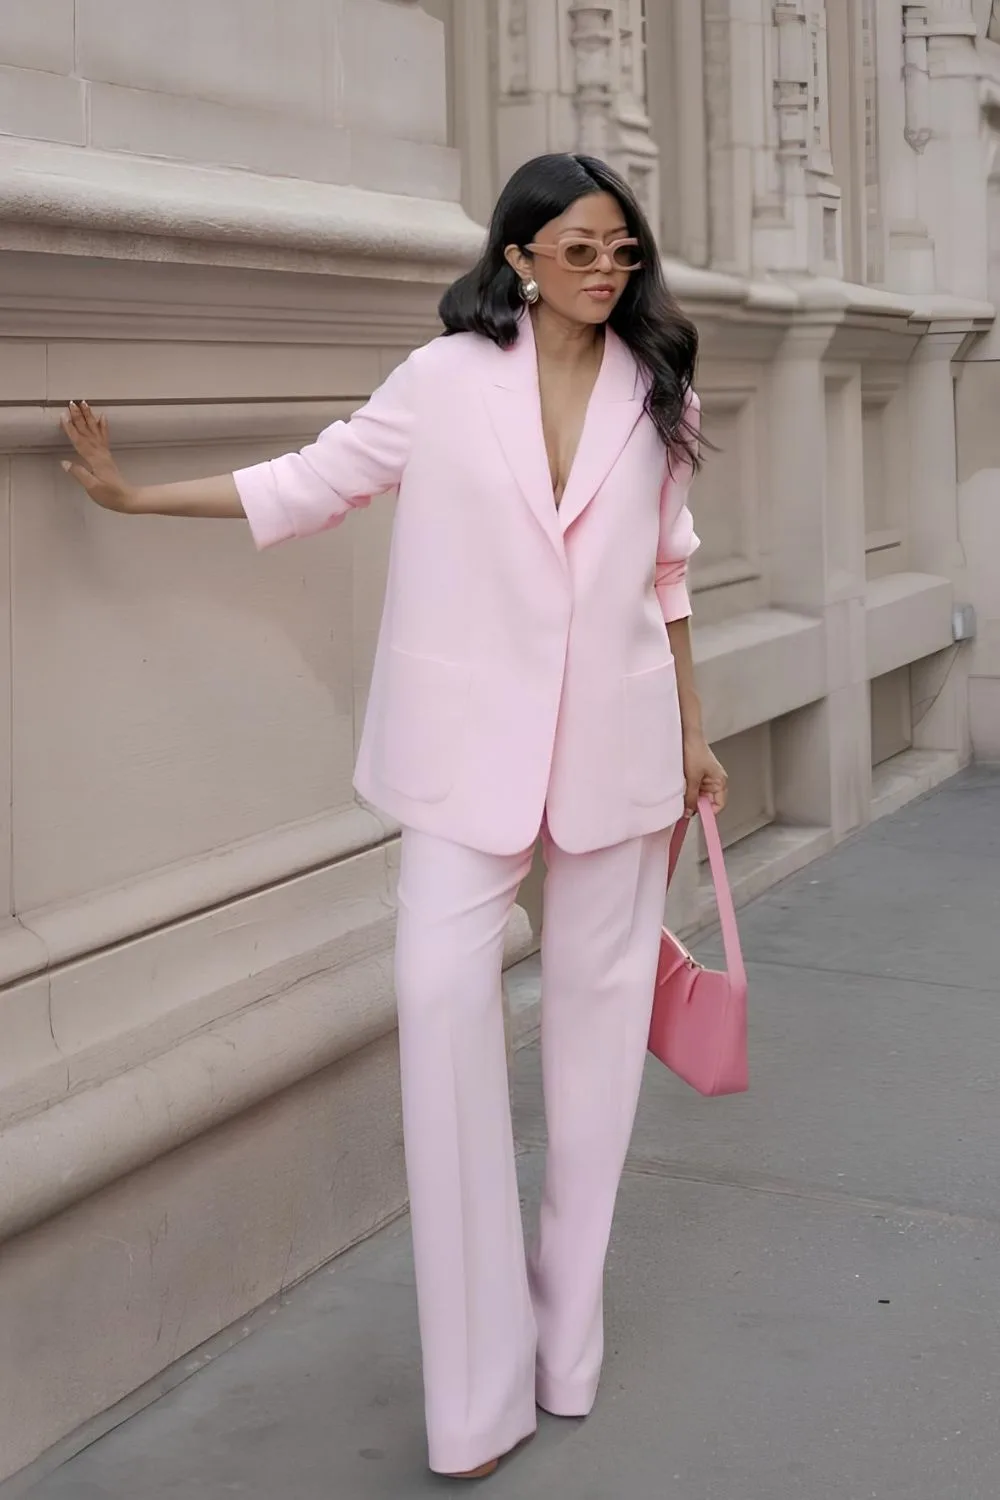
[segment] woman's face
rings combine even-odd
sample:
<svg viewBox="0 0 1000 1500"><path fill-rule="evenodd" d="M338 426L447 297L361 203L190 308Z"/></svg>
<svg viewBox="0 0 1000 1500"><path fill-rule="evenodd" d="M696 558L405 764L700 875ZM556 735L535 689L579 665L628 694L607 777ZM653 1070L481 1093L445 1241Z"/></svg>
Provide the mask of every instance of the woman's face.
<svg viewBox="0 0 1000 1500"><path fill-rule="evenodd" d="M619 250L614 257L607 247L630 236L622 208L612 194L597 192L581 197L562 214L539 230L534 241L535 252L516 246L507 247L506 258L523 282L532 277L538 285L541 303L568 320L582 324L597 325L607 321L633 274L616 263L622 258L637 258L639 249ZM585 261L590 253L582 242L590 240L600 243L593 262L584 269L572 269L555 255L559 250L576 262Z"/></svg>

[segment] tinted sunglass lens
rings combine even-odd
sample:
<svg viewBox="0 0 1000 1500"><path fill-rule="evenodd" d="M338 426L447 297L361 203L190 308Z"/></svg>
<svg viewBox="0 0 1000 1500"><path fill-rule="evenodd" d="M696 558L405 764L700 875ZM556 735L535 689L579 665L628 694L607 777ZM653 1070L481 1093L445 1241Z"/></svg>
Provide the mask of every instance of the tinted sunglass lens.
<svg viewBox="0 0 1000 1500"><path fill-rule="evenodd" d="M614 254L614 262L617 267L628 270L636 268L639 263L639 254L637 246L618 246Z"/></svg>
<svg viewBox="0 0 1000 1500"><path fill-rule="evenodd" d="M584 269L592 265L596 262L598 252L593 245L585 242L575 242L564 245L564 253L568 264L574 268Z"/></svg>

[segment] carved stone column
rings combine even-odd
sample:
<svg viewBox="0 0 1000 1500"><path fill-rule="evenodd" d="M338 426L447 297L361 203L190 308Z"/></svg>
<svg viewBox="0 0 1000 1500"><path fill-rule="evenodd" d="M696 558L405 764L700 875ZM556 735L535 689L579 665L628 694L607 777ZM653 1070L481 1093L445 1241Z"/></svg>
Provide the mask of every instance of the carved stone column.
<svg viewBox="0 0 1000 1500"><path fill-rule="evenodd" d="M658 149L652 137L652 126L648 110L645 29L646 0L618 0L619 80L616 105L617 143L615 155L616 164L630 183L652 224L657 227L660 221L659 162Z"/></svg>
<svg viewBox="0 0 1000 1500"><path fill-rule="evenodd" d="M774 105L777 117L777 150L786 220L793 232L788 259L781 269L841 274L842 261L840 243L840 191L833 177L830 141L826 15L824 0L776 0L773 9Z"/></svg>
<svg viewBox="0 0 1000 1500"><path fill-rule="evenodd" d="M982 128L979 74L983 67L976 55L977 30L974 0L926 0L931 139L919 167L922 188L921 201L926 202L937 249L938 287L958 295L979 300L987 296L987 144Z"/></svg>
<svg viewBox="0 0 1000 1500"><path fill-rule="evenodd" d="M611 159L614 143L613 117L615 70L615 7L609 4L591 4L584 0L570 0L569 13L571 26L570 37L575 69L575 102L578 148L581 152L607 160Z"/></svg>
<svg viewBox="0 0 1000 1500"><path fill-rule="evenodd" d="M645 0L615 0L611 3L592 4L585 0L569 0L567 11L574 75L574 102L577 125L577 149L610 162L626 177L654 226L659 223L659 162L646 103L645 30Z"/></svg>
<svg viewBox="0 0 1000 1500"><path fill-rule="evenodd" d="M881 179L877 27L877 0L861 0L860 13L861 43L861 78L863 109L863 123L865 258L865 277L870 284L881 284L885 274L885 253Z"/></svg>
<svg viewBox="0 0 1000 1500"><path fill-rule="evenodd" d="M986 146L982 133L978 75L982 67L975 54L977 32L973 0L923 0L901 5L900 44L903 65L902 118L896 125L903 139L893 148L894 160L884 186L894 202L889 237L891 284L900 290L925 293L937 290L976 299L986 298L987 176Z"/></svg>
<svg viewBox="0 0 1000 1500"><path fill-rule="evenodd" d="M928 28L928 7L925 3L913 4L904 3L902 7L903 35L903 72L905 117L904 136L909 146L920 155L930 141L932 133L930 119L930 84L928 68L929 33Z"/></svg>

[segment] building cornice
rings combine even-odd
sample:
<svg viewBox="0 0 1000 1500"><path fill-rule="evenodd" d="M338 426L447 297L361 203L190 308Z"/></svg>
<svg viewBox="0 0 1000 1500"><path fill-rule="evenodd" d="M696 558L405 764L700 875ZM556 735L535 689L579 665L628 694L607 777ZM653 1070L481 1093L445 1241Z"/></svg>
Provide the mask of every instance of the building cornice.
<svg viewBox="0 0 1000 1500"><path fill-rule="evenodd" d="M195 166L14 139L0 144L0 248L142 260L162 260L291 270L328 271L384 276L447 278L472 260L481 246L484 231L454 202Z"/></svg>

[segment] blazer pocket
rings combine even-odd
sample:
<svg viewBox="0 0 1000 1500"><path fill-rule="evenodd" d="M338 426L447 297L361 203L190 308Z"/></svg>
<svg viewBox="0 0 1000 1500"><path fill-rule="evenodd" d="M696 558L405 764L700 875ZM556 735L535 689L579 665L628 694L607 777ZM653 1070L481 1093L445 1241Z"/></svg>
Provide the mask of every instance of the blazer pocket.
<svg viewBox="0 0 1000 1500"><path fill-rule="evenodd" d="M624 682L627 783L630 798L641 806L652 806L668 800L683 788L683 755L680 714L674 662L670 660L662 666L626 677Z"/></svg>
<svg viewBox="0 0 1000 1500"><path fill-rule="evenodd" d="M424 802L441 802L449 795L454 783L466 724L471 672L466 666L389 647L387 664L388 676L385 711L380 739L380 771L386 784L407 797Z"/></svg>

